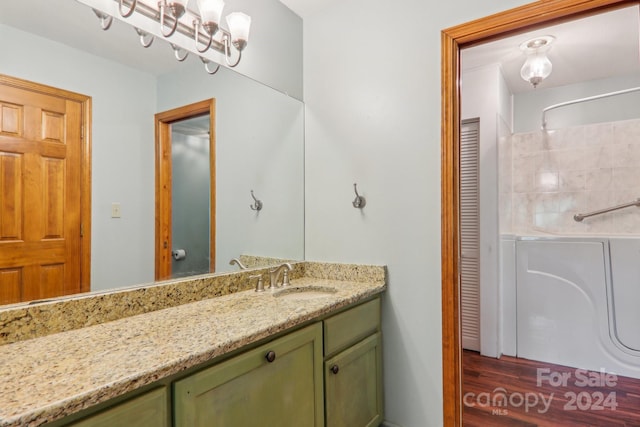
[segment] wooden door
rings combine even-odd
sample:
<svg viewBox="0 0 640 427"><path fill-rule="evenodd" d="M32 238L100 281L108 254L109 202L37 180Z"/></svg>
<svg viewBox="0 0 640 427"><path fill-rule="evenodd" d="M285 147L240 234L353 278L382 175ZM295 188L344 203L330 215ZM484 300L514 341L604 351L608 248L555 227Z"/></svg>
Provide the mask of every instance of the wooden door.
<svg viewBox="0 0 640 427"><path fill-rule="evenodd" d="M12 303L66 295L88 290L88 279L84 284L82 278L82 246L81 236L83 160L82 126L84 118L83 110L89 98L32 83L0 76L0 175L0 304Z"/></svg>

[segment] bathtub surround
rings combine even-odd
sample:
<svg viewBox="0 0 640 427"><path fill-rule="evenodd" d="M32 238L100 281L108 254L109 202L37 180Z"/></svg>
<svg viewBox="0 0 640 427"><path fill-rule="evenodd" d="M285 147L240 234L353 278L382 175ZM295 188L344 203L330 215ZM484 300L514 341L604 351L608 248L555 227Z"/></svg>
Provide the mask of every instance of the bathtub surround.
<svg viewBox="0 0 640 427"><path fill-rule="evenodd" d="M196 276L188 279L167 281L100 294L80 295L32 305L20 305L6 306L0 309L0 353L2 345L91 326L194 302L248 290L256 285L249 280L250 275L262 274L268 280L269 267L225 274ZM304 277L332 280L375 282L385 281L385 268L376 266L298 262L292 264L294 268L289 275L292 280Z"/></svg>
<svg viewBox="0 0 640 427"><path fill-rule="evenodd" d="M500 179L511 184L511 192L501 192L501 197L510 198L511 212L507 211L508 201L501 202L501 216L508 218L512 213L510 225L506 220L502 233L521 235L635 235L640 234L640 210L634 207L585 219L582 223L574 221L573 216L578 213L584 213L632 201L640 197L640 119L633 119L553 130L514 134L511 138L512 160L511 181L506 168L500 168L501 174Z"/></svg>

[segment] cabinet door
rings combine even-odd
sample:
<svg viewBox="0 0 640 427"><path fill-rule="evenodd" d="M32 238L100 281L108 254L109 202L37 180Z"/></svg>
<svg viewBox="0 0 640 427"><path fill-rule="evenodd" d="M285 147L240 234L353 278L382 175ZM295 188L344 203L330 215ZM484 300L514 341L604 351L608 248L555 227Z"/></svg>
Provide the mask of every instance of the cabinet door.
<svg viewBox="0 0 640 427"><path fill-rule="evenodd" d="M347 349L325 362L325 387L326 427L353 427L378 426L383 420L383 406L382 391L380 334L377 333Z"/></svg>
<svg viewBox="0 0 640 427"><path fill-rule="evenodd" d="M280 427L323 426L322 327L319 323L278 339L174 383L175 427L233 426L252 427L276 426ZM267 355L276 357L270 362Z"/></svg>
<svg viewBox="0 0 640 427"><path fill-rule="evenodd" d="M164 387L131 399L84 419L68 425L71 427L112 427L116 426L139 427L167 427L167 391Z"/></svg>

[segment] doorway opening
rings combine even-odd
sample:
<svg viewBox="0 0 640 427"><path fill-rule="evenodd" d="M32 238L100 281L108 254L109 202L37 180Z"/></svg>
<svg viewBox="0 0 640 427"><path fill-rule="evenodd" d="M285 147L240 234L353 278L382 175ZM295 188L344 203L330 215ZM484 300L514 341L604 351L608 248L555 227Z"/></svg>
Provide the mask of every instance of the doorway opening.
<svg viewBox="0 0 640 427"><path fill-rule="evenodd" d="M155 280L164 280L181 276L214 272L215 268L215 208L216 204L215 187L215 99L210 99L159 113L155 115L156 150L155 276Z"/></svg>
<svg viewBox="0 0 640 427"><path fill-rule="evenodd" d="M469 46L519 32L603 11L608 8L628 6L639 2L616 0L556 0L537 2L444 30L442 34L442 165L442 316L443 382L443 410L444 426L462 426L462 349L461 339L460 243L460 162L461 158L460 143L461 138L460 121L460 49Z"/></svg>

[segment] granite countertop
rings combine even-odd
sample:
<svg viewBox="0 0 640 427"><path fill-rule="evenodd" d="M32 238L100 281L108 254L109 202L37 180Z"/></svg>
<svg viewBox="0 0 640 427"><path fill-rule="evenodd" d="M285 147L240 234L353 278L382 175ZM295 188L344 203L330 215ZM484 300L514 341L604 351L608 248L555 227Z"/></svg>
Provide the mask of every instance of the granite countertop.
<svg viewBox="0 0 640 427"><path fill-rule="evenodd" d="M37 426L66 416L202 363L229 352L320 317L384 291L386 286L384 280L368 282L307 277L302 277L291 281L291 288L315 286L332 286L338 291L319 298L303 300L275 297L270 290L260 293L248 290L128 317L113 321L0 346L0 426Z"/></svg>

